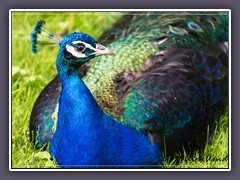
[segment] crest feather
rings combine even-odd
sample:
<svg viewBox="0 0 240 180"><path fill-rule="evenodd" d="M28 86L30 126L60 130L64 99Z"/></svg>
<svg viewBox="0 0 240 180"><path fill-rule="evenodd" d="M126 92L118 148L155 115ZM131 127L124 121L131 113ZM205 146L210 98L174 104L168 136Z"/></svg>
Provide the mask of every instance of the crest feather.
<svg viewBox="0 0 240 180"><path fill-rule="evenodd" d="M34 54L38 53L37 52L37 43L40 41L47 43L51 43L50 46L57 46L59 43L63 38L57 34L46 25L45 21L40 19L37 23L33 30L31 34L31 42L32 44L31 49Z"/></svg>

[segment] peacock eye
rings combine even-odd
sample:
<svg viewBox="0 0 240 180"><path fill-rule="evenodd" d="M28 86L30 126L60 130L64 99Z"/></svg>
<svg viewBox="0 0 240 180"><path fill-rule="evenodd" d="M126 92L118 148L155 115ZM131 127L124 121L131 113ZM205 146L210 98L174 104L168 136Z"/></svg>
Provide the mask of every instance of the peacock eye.
<svg viewBox="0 0 240 180"><path fill-rule="evenodd" d="M192 21L188 23L189 30L190 29L194 31L203 32L203 30L199 24L195 22Z"/></svg>
<svg viewBox="0 0 240 180"><path fill-rule="evenodd" d="M210 19L213 21L217 21L216 17L212 16L210 16Z"/></svg>
<svg viewBox="0 0 240 180"><path fill-rule="evenodd" d="M216 16L210 16L210 18L209 16L210 20L216 24L221 24L222 22L220 18Z"/></svg>
<svg viewBox="0 0 240 180"><path fill-rule="evenodd" d="M82 53L82 51L83 53L86 48L84 44L79 43L79 44L76 45L74 49L77 51Z"/></svg>

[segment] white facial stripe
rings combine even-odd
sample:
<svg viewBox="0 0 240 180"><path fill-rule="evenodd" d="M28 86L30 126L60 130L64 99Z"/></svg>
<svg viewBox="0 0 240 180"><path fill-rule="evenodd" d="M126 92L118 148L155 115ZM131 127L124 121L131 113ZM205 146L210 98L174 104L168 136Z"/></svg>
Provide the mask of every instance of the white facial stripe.
<svg viewBox="0 0 240 180"><path fill-rule="evenodd" d="M66 45L66 50L74 56L78 58L83 58L88 57L86 55L75 51L74 47L72 46Z"/></svg>
<svg viewBox="0 0 240 180"><path fill-rule="evenodd" d="M106 54L104 55L115 55L115 53L111 50L107 48L100 44L96 44L96 48L92 47L91 45L81 41L76 41L72 42L72 44L76 44L80 43L84 45L85 45L85 47L94 51L94 52L88 55L90 56L92 55L97 56ZM77 58L84 58L89 57L87 56L86 55L75 50L75 47L68 45L66 45L66 50L70 53Z"/></svg>
<svg viewBox="0 0 240 180"><path fill-rule="evenodd" d="M82 41L75 41L73 42L72 43L72 44L76 44L80 43L85 45L85 47L95 51L96 49L89 44Z"/></svg>

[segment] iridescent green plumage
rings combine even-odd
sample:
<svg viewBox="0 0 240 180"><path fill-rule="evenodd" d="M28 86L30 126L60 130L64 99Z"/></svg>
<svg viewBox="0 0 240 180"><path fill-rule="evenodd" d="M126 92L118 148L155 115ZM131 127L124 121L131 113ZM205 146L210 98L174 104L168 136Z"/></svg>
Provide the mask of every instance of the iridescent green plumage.
<svg viewBox="0 0 240 180"><path fill-rule="evenodd" d="M144 69L146 59L153 57L159 50L163 50L170 46L176 45L181 46L189 46L197 50L210 43L214 43L217 39L217 37L222 37L215 29L221 29L222 26L227 28L227 21L222 24L214 24L209 17L202 13L201 16L197 15L191 15L188 13L184 13L180 16L179 13L167 13L163 15L159 13L151 15L151 13L142 15L134 16L130 26L127 30L125 28L122 32L118 32L122 38L117 39L107 47L114 50L117 54L114 58L106 56L96 58L90 63L92 64L87 74L83 79L91 91L94 96L107 113L111 113L114 117L118 117L114 112L121 108L122 104L119 104L122 98L119 94L119 90L116 88L115 77L127 72L138 72ZM209 26L203 26L204 31L196 31L188 29L188 25L189 21L193 22L193 20L200 23L208 25ZM171 27L177 27L187 32L179 35L171 32ZM227 42L227 39L223 40ZM107 106L105 105L107 101Z"/></svg>
<svg viewBox="0 0 240 180"><path fill-rule="evenodd" d="M106 31L99 39L102 44L106 45L116 53L116 57L104 56L98 57L92 60L79 69L80 75L103 110L126 125L141 129L152 136L154 136L153 140L163 147L163 139L167 138L167 144L172 152L181 149L183 145L190 144L189 149L203 147L206 141L206 137L207 125L213 131L216 122L225 106L228 97L226 89L227 85L227 66L228 62L226 52L219 46L228 41L228 15L223 13L206 12L151 12L147 13L141 12L124 16L118 21L112 29ZM52 114L58 101L61 85L57 77L42 94L36 102L32 113L30 127L31 132L39 130L40 138L33 137L34 142L42 146L42 144L50 141L53 133L48 125ZM46 99L45 94L48 94L52 99L47 113L39 108ZM201 122L203 124L196 133L203 134L198 136L193 135L191 140L191 133L195 130L193 126L200 126ZM43 122L40 117L49 115ZM212 59L214 60L205 62L205 59ZM47 139L41 138L41 136L47 136ZM178 104L173 104L178 100Z"/></svg>

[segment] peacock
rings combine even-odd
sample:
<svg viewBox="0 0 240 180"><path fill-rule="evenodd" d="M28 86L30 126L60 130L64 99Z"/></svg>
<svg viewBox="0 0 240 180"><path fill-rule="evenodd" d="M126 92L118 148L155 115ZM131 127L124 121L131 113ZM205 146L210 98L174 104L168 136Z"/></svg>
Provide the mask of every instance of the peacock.
<svg viewBox="0 0 240 180"><path fill-rule="evenodd" d="M131 167L135 168L150 167L159 167L162 163L162 152L165 148L168 154L172 154L183 149L190 152L204 148L206 144L211 142L216 124L228 103L228 50L226 44L228 40L228 15L224 13L190 12L134 12L120 18L111 29L106 30L97 41L91 36L81 32L74 32L63 38L51 31L43 20L39 20L31 35L32 51L37 54L37 44L41 38L59 45L59 50L56 60L58 74L41 92L34 105L30 119L30 137L37 148L42 148L45 144L50 144L50 152L59 165L64 168L88 168Z"/></svg>

